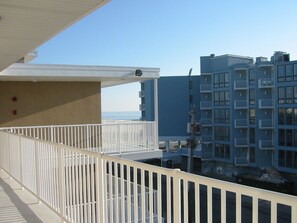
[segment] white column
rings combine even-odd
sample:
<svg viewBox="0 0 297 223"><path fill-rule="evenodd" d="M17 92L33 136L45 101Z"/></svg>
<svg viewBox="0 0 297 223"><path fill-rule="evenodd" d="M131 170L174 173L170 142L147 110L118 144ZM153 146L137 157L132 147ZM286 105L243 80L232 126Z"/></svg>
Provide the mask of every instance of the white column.
<svg viewBox="0 0 297 223"><path fill-rule="evenodd" d="M156 143L155 141L156 146L159 146L159 141L158 124L158 79L154 79L154 111L155 127L155 137ZM156 149L158 149L157 147Z"/></svg>

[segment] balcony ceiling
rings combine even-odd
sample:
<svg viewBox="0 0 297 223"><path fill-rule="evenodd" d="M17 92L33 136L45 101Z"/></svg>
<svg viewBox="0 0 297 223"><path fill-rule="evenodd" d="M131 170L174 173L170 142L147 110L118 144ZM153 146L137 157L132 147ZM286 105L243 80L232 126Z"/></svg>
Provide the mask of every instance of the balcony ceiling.
<svg viewBox="0 0 297 223"><path fill-rule="evenodd" d="M91 12L95 10L107 2L109 0L5 0L0 0L0 71L1 71L27 54L67 27Z"/></svg>
<svg viewBox="0 0 297 223"><path fill-rule="evenodd" d="M158 68L125 67L94 66L70 65L52 65L48 64L44 65L40 64L31 64L15 63L10 66L4 70L0 72L0 81L22 81L37 82L50 81L73 82L77 81L82 82L101 82L101 87L107 87L119 85L128 83L137 82L159 78L160 69ZM136 76L135 73L136 70L142 70L142 76Z"/></svg>

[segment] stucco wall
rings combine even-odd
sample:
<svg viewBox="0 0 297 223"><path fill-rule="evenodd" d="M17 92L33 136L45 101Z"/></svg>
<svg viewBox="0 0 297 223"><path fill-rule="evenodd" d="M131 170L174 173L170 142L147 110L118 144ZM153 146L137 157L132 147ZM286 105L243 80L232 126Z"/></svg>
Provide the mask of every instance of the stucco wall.
<svg viewBox="0 0 297 223"><path fill-rule="evenodd" d="M74 124L93 123L101 123L101 90L100 83L58 82L0 82L0 126L17 126L40 125Z"/></svg>

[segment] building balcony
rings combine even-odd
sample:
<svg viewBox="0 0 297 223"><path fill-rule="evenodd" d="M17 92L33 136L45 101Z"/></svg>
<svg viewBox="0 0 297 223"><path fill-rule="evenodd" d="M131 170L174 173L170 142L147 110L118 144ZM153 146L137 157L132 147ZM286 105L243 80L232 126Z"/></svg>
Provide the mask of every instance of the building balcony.
<svg viewBox="0 0 297 223"><path fill-rule="evenodd" d="M200 104L200 109L203 110L212 109L212 102L210 101L201 101Z"/></svg>
<svg viewBox="0 0 297 223"><path fill-rule="evenodd" d="M258 80L258 88L274 88L274 79L272 78L262 78Z"/></svg>
<svg viewBox="0 0 297 223"><path fill-rule="evenodd" d="M262 150L273 150L275 149L274 145L274 141L272 140L259 140L259 148Z"/></svg>
<svg viewBox="0 0 297 223"><path fill-rule="evenodd" d="M201 125L206 126L212 126L212 118L201 118L200 123L201 121Z"/></svg>
<svg viewBox="0 0 297 223"><path fill-rule="evenodd" d="M249 161L247 156L243 156L239 157L235 157L235 165L238 166L248 166L249 165Z"/></svg>
<svg viewBox="0 0 297 223"><path fill-rule="evenodd" d="M271 119L261 119L263 120L259 120L259 128L262 129L274 129L274 121Z"/></svg>
<svg viewBox="0 0 297 223"><path fill-rule="evenodd" d="M234 139L235 145L235 147L247 147L248 145L248 138L236 138Z"/></svg>
<svg viewBox="0 0 297 223"><path fill-rule="evenodd" d="M248 107L248 105L247 100L235 100L234 103L234 109L247 109Z"/></svg>
<svg viewBox="0 0 297 223"><path fill-rule="evenodd" d="M235 81L234 84L234 90L247 90L248 88L248 82L246 81Z"/></svg>
<svg viewBox="0 0 297 223"><path fill-rule="evenodd" d="M139 96L140 98L145 96L145 92L143 91L139 91Z"/></svg>
<svg viewBox="0 0 297 223"><path fill-rule="evenodd" d="M261 99L257 102L259 103L258 106L259 104L259 109L274 109L274 100L272 99Z"/></svg>
<svg viewBox="0 0 297 223"><path fill-rule="evenodd" d="M236 128L247 128L248 126L248 120L246 119L236 119L234 122L235 129Z"/></svg>
<svg viewBox="0 0 297 223"><path fill-rule="evenodd" d="M204 85L200 85L200 92L203 93L208 93L212 92L211 85L209 84L202 84Z"/></svg>
<svg viewBox="0 0 297 223"><path fill-rule="evenodd" d="M96 222L100 223L111 222L204 222L203 216L207 216L207 222L226 222L226 219L230 219L234 222L241 222L242 212L247 207L242 197L247 196L252 202L251 212L246 212L244 217L252 219L252 222L258 222L258 216L264 213L266 218L276 223L281 214L291 219L287 222L297 222L296 197L224 181L187 173L176 169L163 168L129 160L110 155L86 150L59 143L63 138L67 141L71 141L71 131L67 133L67 128L59 128L60 133L56 132L60 137L56 142L45 140L45 136L41 134L41 129L48 129L45 133L50 136L54 129L41 127L32 131L27 128L26 135L17 134L18 130L11 130L0 131L0 168L20 183L24 190L29 190L43 204L50 208L62 222ZM3 206L11 199L1 199L1 220L10 219L12 208L5 212ZM21 204L21 200L14 194L13 204ZM211 147L203 154L211 160ZM257 204L264 200L268 211ZM288 206L288 212L282 213L281 206ZM39 134L39 138L30 137L29 133ZM229 205L234 205L234 212L227 209ZM132 138L135 137L128 132L125 137ZM220 210L219 215L213 214L216 209ZM231 193L234 199L226 199ZM245 163L239 158L236 163ZM51 222L58 222L57 219L51 219ZM86 128L77 130L82 133ZM9 190L0 190L7 193ZM206 208L200 209L206 204ZM18 210L23 211L24 207ZM55 139L53 135L50 139Z"/></svg>

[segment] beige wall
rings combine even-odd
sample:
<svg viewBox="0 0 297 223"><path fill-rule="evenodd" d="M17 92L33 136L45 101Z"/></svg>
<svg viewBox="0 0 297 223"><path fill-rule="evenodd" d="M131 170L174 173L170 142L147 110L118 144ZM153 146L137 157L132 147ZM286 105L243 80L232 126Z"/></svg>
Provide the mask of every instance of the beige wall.
<svg viewBox="0 0 297 223"><path fill-rule="evenodd" d="M17 126L40 125L74 124L97 123L101 123L101 90L100 83L88 82L78 83L80 82L16 82L0 82L0 126ZM13 99L14 97L18 99L15 102ZM15 110L17 114L13 114Z"/></svg>

